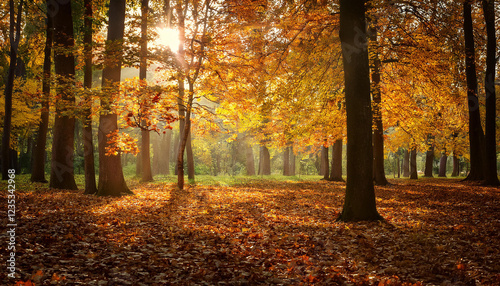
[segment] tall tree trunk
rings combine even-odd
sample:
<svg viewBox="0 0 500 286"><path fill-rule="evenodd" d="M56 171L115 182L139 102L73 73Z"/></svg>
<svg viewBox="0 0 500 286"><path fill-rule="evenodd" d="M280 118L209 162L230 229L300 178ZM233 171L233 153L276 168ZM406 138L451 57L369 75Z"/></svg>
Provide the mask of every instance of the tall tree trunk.
<svg viewBox="0 0 500 286"><path fill-rule="evenodd" d="M429 148L426 152L426 156L424 173L424 177L433 177L433 172L434 154L434 146L433 144L429 144Z"/></svg>
<svg viewBox="0 0 500 286"><path fill-rule="evenodd" d="M295 176L296 174L296 164L295 159L296 157L293 150L293 146L291 142L290 144L290 157L289 161L290 165L289 166L290 176Z"/></svg>
<svg viewBox="0 0 500 286"><path fill-rule="evenodd" d="M484 179L483 160L483 152L482 147L484 143L484 135L481 123L481 119L479 107L479 100L477 96L477 91L478 91L476 74L474 38L473 31L472 11L471 6L472 0L466 0L463 5L464 31L465 53L467 92L469 116L470 170L466 180L476 181Z"/></svg>
<svg viewBox="0 0 500 286"><path fill-rule="evenodd" d="M323 175L323 179L326 180L330 179L329 178L329 162L328 147L322 146L321 149L321 175Z"/></svg>
<svg viewBox="0 0 500 286"><path fill-rule="evenodd" d="M252 146L247 142L245 143L246 147L246 171L248 176L254 176L255 174L255 164L253 150Z"/></svg>
<svg viewBox="0 0 500 286"><path fill-rule="evenodd" d="M2 180L8 180L8 172L12 167L10 157L10 145L12 114L12 98L15 74L19 41L20 41L21 26L21 22L23 2L22 0L19 2L17 16L17 23L15 20L15 9L13 0L9 0L9 4L10 14L9 23L10 60L7 78L4 91L5 99L5 103L4 124L2 140Z"/></svg>
<svg viewBox="0 0 500 286"><path fill-rule="evenodd" d="M59 4L59 12L54 15L54 44L57 48L54 52L55 71L57 78L57 89L56 112L53 130L52 157L49 187L59 189L72 189L76 190L77 186L74 177L74 166L73 161L74 151L75 117L64 113L74 108L75 100L74 88L75 82L75 61L73 53L67 51L72 51L74 47L72 11L71 2L63 4Z"/></svg>
<svg viewBox="0 0 500 286"><path fill-rule="evenodd" d="M195 175L194 158L192 146L192 137L191 130L189 130L188 141L187 140L186 153L187 166L188 174L188 180L193 181L195 180Z"/></svg>
<svg viewBox="0 0 500 286"><path fill-rule="evenodd" d="M409 177L410 175L410 154L408 150L406 149L404 149L403 162L403 177Z"/></svg>
<svg viewBox="0 0 500 286"><path fill-rule="evenodd" d="M410 179L418 179L417 166L417 162L416 158L417 156L417 152L416 147L413 147L410 153Z"/></svg>
<svg viewBox="0 0 500 286"><path fill-rule="evenodd" d="M484 82L486 98L485 104L486 106L485 121L485 162L484 166L485 180L485 184L493 186L499 186L500 182L498 179L497 168L496 135L496 95L495 86L496 66L497 62L496 55L496 51L497 45L496 41L495 12L495 0L482 0L483 13L485 18L487 35L486 67L485 80Z"/></svg>
<svg viewBox="0 0 500 286"><path fill-rule="evenodd" d="M88 107L83 110L83 129L84 159L85 187L84 194L93 194L97 193L97 188L95 174L94 149L93 141L92 122L91 118L92 114L92 97L89 94L85 99ZM85 8L84 31L84 55L85 59L84 80L84 87L89 90L92 88L92 80L93 76L92 67L92 42L93 26L92 28L93 11L92 0L85 0L84 3Z"/></svg>
<svg viewBox="0 0 500 286"><path fill-rule="evenodd" d="M337 139L334 144L332 150L332 160L331 169L330 180L333 181L344 181L342 177L342 148L343 140L341 139Z"/></svg>
<svg viewBox="0 0 500 286"><path fill-rule="evenodd" d="M345 201L339 220L344 221L378 220L382 217L377 213L373 181L373 158L372 135L372 115L370 93L369 60L368 60L365 13L365 0L340 0L340 36L343 56L347 121L347 177Z"/></svg>
<svg viewBox="0 0 500 286"><path fill-rule="evenodd" d="M44 54L42 88L43 96L41 104L42 105L41 114L35 145L33 149L33 156L31 180L33 182L42 182L46 183L47 181L45 177L45 167L46 145L49 122L49 106L51 75L51 67L52 63L51 59L53 35L53 19L47 11L46 41L45 43Z"/></svg>
<svg viewBox="0 0 500 286"><path fill-rule="evenodd" d="M456 177L459 176L460 172L459 167L460 166L459 162L459 158L455 155L455 151L452 158L453 162L453 170L451 175L452 177Z"/></svg>
<svg viewBox="0 0 500 286"><path fill-rule="evenodd" d="M371 92L373 100L373 122L374 126L373 133L373 151L374 155L373 164L374 173L373 175L375 184L383 186L388 184L385 174L384 155L384 145L383 128L381 107L382 99L381 91L380 87L381 75L380 73L381 63L378 50L378 41L376 25L377 24L375 19L371 19L372 23L371 22L370 39L371 44L370 46L371 50L369 54L372 66L371 75L372 83L371 88Z"/></svg>
<svg viewBox="0 0 500 286"><path fill-rule="evenodd" d="M443 151L441 155L439 169L439 173L438 177L446 177L447 159L446 151Z"/></svg>
<svg viewBox="0 0 500 286"><path fill-rule="evenodd" d="M111 147L108 141L108 135L118 130L117 117L111 110L111 98L104 96L101 100L101 105L103 109L99 119L99 131L98 135L99 145L99 172L98 195L105 196L120 196L122 192L131 193L125 181L121 164L121 154L106 154L106 148ZM121 77L121 68L123 52L123 41L125 21L125 0L110 0L109 7L109 21L106 51L105 65L102 76L102 86L111 90L116 89L115 85L119 84Z"/></svg>
<svg viewBox="0 0 500 286"><path fill-rule="evenodd" d="M290 150L289 146L286 146L283 153L283 175L286 176L290 176Z"/></svg>
<svg viewBox="0 0 500 286"><path fill-rule="evenodd" d="M259 170L259 175L271 175L270 156L270 154L268 149L266 146L262 145L260 149L260 153Z"/></svg>
<svg viewBox="0 0 500 286"><path fill-rule="evenodd" d="M148 24L149 0L141 0L141 38L140 47L141 45L140 54L140 64L139 79L142 81L146 81L147 73L147 44L148 32L147 34ZM142 139L141 149L142 157L141 155L142 174L141 181L146 182L153 181L152 171L151 170L150 147L150 130L141 129L141 141ZM142 124L145 125L145 119Z"/></svg>
<svg viewBox="0 0 500 286"><path fill-rule="evenodd" d="M396 153L396 157L397 171L397 178L400 178L401 171L400 168L401 164L400 166L399 153L400 152Z"/></svg>

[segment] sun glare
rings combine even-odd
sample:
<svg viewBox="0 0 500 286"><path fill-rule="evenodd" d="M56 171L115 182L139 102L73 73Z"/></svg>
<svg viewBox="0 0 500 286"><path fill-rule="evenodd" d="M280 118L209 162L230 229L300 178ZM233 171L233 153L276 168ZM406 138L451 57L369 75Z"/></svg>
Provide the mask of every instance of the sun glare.
<svg viewBox="0 0 500 286"><path fill-rule="evenodd" d="M160 28L157 30L159 37L157 40L157 45L162 46L168 47L172 52L177 53L179 48L180 43L179 36L179 31L175 29L167 28Z"/></svg>

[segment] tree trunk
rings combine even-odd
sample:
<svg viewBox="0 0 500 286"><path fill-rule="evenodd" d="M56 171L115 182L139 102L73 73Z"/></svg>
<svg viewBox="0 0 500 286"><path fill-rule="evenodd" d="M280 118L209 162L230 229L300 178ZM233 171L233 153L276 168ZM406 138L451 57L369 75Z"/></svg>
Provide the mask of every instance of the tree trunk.
<svg viewBox="0 0 500 286"><path fill-rule="evenodd" d="M191 134L191 130L189 130L188 141L187 140L186 153L187 166L188 174L188 178L190 181L194 181L195 179L195 175L194 158L193 154Z"/></svg>
<svg viewBox="0 0 500 286"><path fill-rule="evenodd" d="M270 154L268 148L265 146L261 146L260 151L259 171L259 175L271 175L270 156Z"/></svg>
<svg viewBox="0 0 500 286"><path fill-rule="evenodd" d="M442 152L440 160L439 173L438 177L446 177L447 159L446 151Z"/></svg>
<svg viewBox="0 0 500 286"><path fill-rule="evenodd" d="M84 159L85 187L84 194L93 194L97 193L97 188L95 174L94 149L93 141L92 122L91 118L92 114L92 97L88 94L85 99L87 107L83 112L83 121L82 119L83 129ZM92 88L92 80L93 76L92 69L92 39L93 29L92 25L93 9L91 0L84 0L85 12L85 16L84 23L85 27L84 32L84 54L85 58L84 81L84 86L87 90Z"/></svg>
<svg viewBox="0 0 500 286"><path fill-rule="evenodd" d="M451 175L452 177L456 177L459 176L460 172L459 167L460 165L459 158L454 154L452 158L453 162L453 170Z"/></svg>
<svg viewBox="0 0 500 286"><path fill-rule="evenodd" d="M410 175L410 155L408 150L406 149L404 150L403 163L403 177L409 177Z"/></svg>
<svg viewBox="0 0 500 286"><path fill-rule="evenodd" d="M475 53L472 15L471 0L466 0L463 5L464 29L465 53L467 92L469 116L470 170L469 174L465 180L476 181L484 179L483 160L483 152L482 147L484 143L484 135L481 123L481 119L479 107L480 106L477 94L478 89L477 84L475 57Z"/></svg>
<svg viewBox="0 0 500 286"><path fill-rule="evenodd" d="M429 148L426 153L426 157L424 173L424 177L433 177L433 173L432 168L433 170L434 156L434 145L430 144L432 145L429 145Z"/></svg>
<svg viewBox="0 0 500 286"><path fill-rule="evenodd" d="M54 44L57 48L54 52L55 71L57 78L57 91L56 112L53 131L52 155L50 181L48 185L52 188L77 190L77 186L74 177L74 167L73 163L74 147L75 123L75 117L63 113L70 111L74 108L75 100L74 88L75 80L75 63L73 54L66 51L72 51L74 47L72 11L71 2L63 4L59 4L59 12L55 14L53 21L54 25Z"/></svg>
<svg viewBox="0 0 500 286"><path fill-rule="evenodd" d="M286 176L290 176L290 150L289 146L286 146L283 153L283 175Z"/></svg>
<svg viewBox="0 0 500 286"><path fill-rule="evenodd" d="M12 114L12 98L15 74L19 41L20 41L21 23L23 0L18 4L17 22L15 20L15 13L14 2L13 0L9 0L10 18L9 30L10 52L10 61L4 93L5 97L5 103L4 124L2 140L2 180L8 180L8 170L14 167L10 163L10 145Z"/></svg>
<svg viewBox="0 0 500 286"><path fill-rule="evenodd" d="M372 117L370 92L369 64L366 43L365 0L340 0L340 36L343 56L347 121L347 177L345 201L339 220L344 221L378 220L382 217L377 213L373 181L373 158L372 135Z"/></svg>
<svg viewBox="0 0 500 286"><path fill-rule="evenodd" d="M417 166L417 162L416 158L417 156L417 152L416 147L413 147L411 151L410 158L410 179L418 179Z"/></svg>
<svg viewBox="0 0 500 286"><path fill-rule="evenodd" d="M255 166L253 150L252 146L248 143L246 143L246 167L247 175L250 176L254 176L255 174Z"/></svg>
<svg viewBox="0 0 500 286"><path fill-rule="evenodd" d="M483 13L485 18L487 35L486 67L485 80L484 82L486 98L485 104L486 106L485 121L485 157L484 155L485 162L484 166L485 182L486 185L499 186L500 184L497 173L496 130L496 95L495 86L496 66L497 62L496 55L496 48L495 7L495 0L482 0Z"/></svg>
<svg viewBox="0 0 500 286"><path fill-rule="evenodd" d="M118 130L117 115L112 113L110 107L111 101L111 97L104 97L100 99L103 110L99 119L99 131L98 135L99 145L99 172L98 195L105 196L120 196L122 192L131 193L126 184L123 174L123 170L121 164L121 154L106 154L107 147L111 147L108 141L108 135ZM123 41L125 21L125 0L110 0L109 7L109 23L107 40L109 44L106 47L106 52L105 65L102 76L102 84L103 88L115 89L121 78L121 68L123 52Z"/></svg>
<svg viewBox="0 0 500 286"><path fill-rule="evenodd" d="M385 174L384 157L384 145L383 128L381 108L380 107L382 102L380 86L381 76L380 72L381 62L379 57L376 24L376 20L372 18L372 22L370 34L371 50L369 54L372 65L371 77L372 81L371 92L373 100L373 122L374 126L373 133L373 151L374 155L373 164L374 171L373 176L375 184L383 186L388 184Z"/></svg>
<svg viewBox="0 0 500 286"><path fill-rule="evenodd" d="M400 178L400 172L401 174L400 166L399 153L400 152L396 153L396 157L397 173L397 178Z"/></svg>
<svg viewBox="0 0 500 286"><path fill-rule="evenodd" d="M141 144L142 154L141 158L142 172L141 181L144 182L148 182L153 181L152 173L151 169L150 150L150 131L148 130L141 130L141 136L142 140Z"/></svg>
<svg viewBox="0 0 500 286"><path fill-rule="evenodd" d="M46 145L49 122L49 106L51 75L51 66L52 64L51 59L53 35L53 19L47 11L46 41L45 43L44 54L42 88L43 96L41 104L42 105L40 121L35 144L33 151L33 156L31 180L33 182L41 182L46 183L47 181L45 177L45 167Z"/></svg>
<svg viewBox="0 0 500 286"><path fill-rule="evenodd" d="M333 181L339 181L343 182L344 181L342 177L342 143L343 145L342 139L337 139L334 144L332 150L332 160L331 169L330 180Z"/></svg>
<svg viewBox="0 0 500 286"><path fill-rule="evenodd" d="M154 176L160 174L160 158L159 153L160 155L160 149L162 146L162 136L156 133L153 133L150 139L151 139L152 150L153 152L151 168L152 174Z"/></svg>
<svg viewBox="0 0 500 286"><path fill-rule="evenodd" d="M329 164L328 147L322 146L321 147L321 170L320 175L322 175L324 180L328 180L329 178Z"/></svg>
<svg viewBox="0 0 500 286"><path fill-rule="evenodd" d="M289 166L290 176L295 176L296 174L296 170L295 157L296 157L293 151L293 145L290 145L290 157L289 161L290 165Z"/></svg>

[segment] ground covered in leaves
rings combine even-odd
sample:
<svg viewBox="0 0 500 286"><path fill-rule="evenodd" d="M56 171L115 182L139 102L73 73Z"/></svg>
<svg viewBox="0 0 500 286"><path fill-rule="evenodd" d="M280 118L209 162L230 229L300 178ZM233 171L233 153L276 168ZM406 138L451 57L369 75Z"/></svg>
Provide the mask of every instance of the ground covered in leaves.
<svg viewBox="0 0 500 286"><path fill-rule="evenodd" d="M500 189L466 185L457 181L432 179L415 181L399 180L389 187L376 187L377 205L386 222L341 223L335 221L342 207L345 184L321 181L300 182L257 181L229 187L215 186L192 186L182 192L175 192L173 185L156 183L135 186L134 195L117 198L87 196L81 192L52 190L37 187L32 190L18 190L16 203L18 224L16 235L17 279L9 279L5 267L0 274L0 285L32 285L28 281L36 285L500 285ZM2 225L7 225L6 196L2 191ZM6 247L2 246L0 260L7 261ZM8 242L6 232L2 231L0 239Z"/></svg>

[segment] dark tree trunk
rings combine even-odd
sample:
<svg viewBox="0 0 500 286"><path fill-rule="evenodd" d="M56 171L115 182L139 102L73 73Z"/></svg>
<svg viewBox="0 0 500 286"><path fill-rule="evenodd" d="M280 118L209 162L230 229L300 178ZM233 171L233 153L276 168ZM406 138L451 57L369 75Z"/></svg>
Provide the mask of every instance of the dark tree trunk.
<svg viewBox="0 0 500 286"><path fill-rule="evenodd" d="M58 48L54 52L55 71L57 78L57 89L56 112L53 130L52 157L49 187L59 189L71 189L76 190L77 186L74 177L74 169L73 160L74 150L75 120L74 116L65 114L65 112L72 112L75 102L74 88L75 80L75 61L73 53L67 51L72 51L74 47L72 11L71 2L63 4L59 4L59 10L54 17L54 46Z"/></svg>
<svg viewBox="0 0 500 286"><path fill-rule="evenodd" d="M443 151L441 155L439 169L439 173L438 177L446 177L447 159L446 151Z"/></svg>
<svg viewBox="0 0 500 286"><path fill-rule="evenodd" d="M378 220L382 217L377 213L373 179L372 117L370 91L369 62L368 58L365 13L365 0L340 0L340 36L342 47L344 70L346 104L347 118L347 177L345 201L339 220L344 221Z"/></svg>
<svg viewBox="0 0 500 286"><path fill-rule="evenodd" d="M290 176L294 176L296 175L295 158L296 157L293 151L293 145L290 145L290 157L289 161L290 165L289 166ZM290 144L292 144L291 142Z"/></svg>
<svg viewBox="0 0 500 286"><path fill-rule="evenodd" d="M483 161L483 152L482 147L484 143L484 135L481 123L479 105L479 101L477 95L478 88L477 83L475 59L475 53L472 15L471 0L466 0L463 5L464 29L465 53L467 92L469 116L470 170L466 180L475 181L481 180L484 178Z"/></svg>
<svg viewBox="0 0 500 286"><path fill-rule="evenodd" d="M342 139L337 139L334 144L332 150L332 158L331 169L330 180L333 181L344 181L342 177Z"/></svg>
<svg viewBox="0 0 500 286"><path fill-rule="evenodd" d="M45 177L45 164L46 150L45 152L49 122L49 106L51 74L51 66L52 64L51 59L53 35L53 19L47 11L46 41L45 43L44 54L42 88L43 96L41 104L42 105L41 114L35 145L33 149L33 156L31 180L33 182L42 182L46 183L47 181Z"/></svg>
<svg viewBox="0 0 500 286"><path fill-rule="evenodd" d="M192 138L191 131L190 129L187 141L186 152L187 167L188 173L188 178L190 181L194 181L195 179L195 174L194 159L192 145L192 141L191 136Z"/></svg>
<svg viewBox="0 0 500 286"><path fill-rule="evenodd" d="M92 110L92 97L87 94L86 101L87 107L83 112L83 129L84 159L85 187L84 194L93 194L97 193L97 188L95 174L94 149L93 141L92 122L91 118ZM92 25L93 9L91 0L85 0L84 3L85 8L84 31L84 54L85 58L84 81L84 86L87 90L92 88L92 80L93 76L92 69L92 39L93 29Z"/></svg>
<svg viewBox="0 0 500 286"><path fill-rule="evenodd" d="M377 37L376 23L375 19L372 19L373 24L371 26L370 37L371 43L370 48L373 48L370 52L370 59L372 63L371 80L372 78L371 92L373 100L373 122L374 126L373 133L373 151L374 155L373 166L374 170L373 177L376 185L387 185L388 183L385 175L384 156L384 144L383 131L382 114L380 106L382 101L380 86L381 76L380 72L381 62L379 57Z"/></svg>
<svg viewBox="0 0 500 286"><path fill-rule="evenodd" d="M399 154L396 154L396 158L397 172L397 178L400 178L400 172L401 174L400 165Z"/></svg>
<svg viewBox="0 0 500 286"><path fill-rule="evenodd" d="M434 156L434 145L430 144L432 145L429 145L429 148L426 153L426 157L424 173L424 177L433 177L433 173L432 168L433 170Z"/></svg>
<svg viewBox="0 0 500 286"><path fill-rule="evenodd" d="M411 149L410 160L410 179L418 179L417 166L417 162L416 158L417 156L417 152L416 147L413 147L412 151Z"/></svg>
<svg viewBox="0 0 500 286"><path fill-rule="evenodd" d="M118 129L117 120L117 115L112 113L110 109L111 98L105 97L101 98L102 111L99 120L99 130L98 134L99 148L99 172L98 195L105 196L119 196L123 193L131 193L125 181L121 164L121 154L106 154L107 147L111 147L108 141L107 136ZM121 79L121 68L123 52L123 43L126 0L110 0L109 7L109 22L107 39L109 44L106 47L106 52L105 65L102 76L102 84L103 88L114 89Z"/></svg>
<svg viewBox="0 0 500 286"><path fill-rule="evenodd" d="M402 152L404 152L403 159L403 177L409 177L410 175L410 154L408 150L406 149Z"/></svg>
<svg viewBox="0 0 500 286"><path fill-rule="evenodd" d="M484 82L486 98L485 105L486 105L485 122L485 157L484 155L485 162L484 166L485 182L486 185L499 186L500 182L498 179L497 170L496 135L496 95L495 86L496 66L497 62L496 55L496 48L495 7L495 0L482 0L483 12L486 24L487 37L486 66L485 82Z"/></svg>
<svg viewBox="0 0 500 286"><path fill-rule="evenodd" d="M254 176L255 174L255 166L253 150L252 146L248 143L246 143L246 167L247 175L250 176Z"/></svg>
<svg viewBox="0 0 500 286"><path fill-rule="evenodd" d="M20 41L21 23L23 1L19 2L17 16L17 23L15 20L15 9L13 0L9 0L9 4L10 14L9 23L10 61L4 93L5 97L5 103L4 124L2 140L2 180L8 180L8 170L14 167L10 163L10 145L12 114L12 98L15 74L19 41Z"/></svg>
<svg viewBox="0 0 500 286"><path fill-rule="evenodd" d="M147 40L148 35L147 31L148 25L149 0L141 0L141 30L140 53L140 62L139 79L142 81L146 81L147 73ZM142 172L141 181L146 182L153 181L151 166L150 145L150 131L142 129L141 132L141 137L142 141L141 148L141 154L142 152L141 160ZM145 120L144 120L142 125L145 125Z"/></svg>
<svg viewBox="0 0 500 286"><path fill-rule="evenodd" d="M322 175L324 180L328 180L329 178L329 164L328 147L322 146L321 149L321 174L319 175Z"/></svg>
<svg viewBox="0 0 500 286"><path fill-rule="evenodd" d="M452 158L453 162L453 170L451 175L452 177L456 177L459 176L460 172L459 167L460 165L459 158L454 154Z"/></svg>
<svg viewBox="0 0 500 286"><path fill-rule="evenodd" d="M283 175L286 176L290 176L290 148L288 145L285 149L283 153Z"/></svg>
<svg viewBox="0 0 500 286"><path fill-rule="evenodd" d="M265 146L261 146L260 151L259 170L259 175L271 175L270 156L270 154L268 148Z"/></svg>

